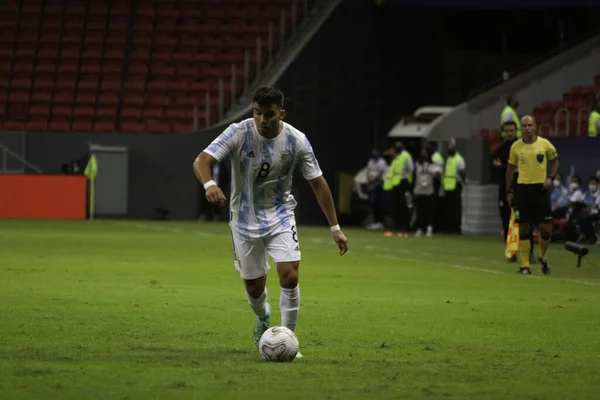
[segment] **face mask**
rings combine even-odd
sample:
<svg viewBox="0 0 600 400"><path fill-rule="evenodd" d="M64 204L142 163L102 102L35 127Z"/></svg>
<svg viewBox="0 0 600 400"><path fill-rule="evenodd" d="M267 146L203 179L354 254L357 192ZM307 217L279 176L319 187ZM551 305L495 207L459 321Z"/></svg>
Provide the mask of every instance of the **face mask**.
<svg viewBox="0 0 600 400"><path fill-rule="evenodd" d="M559 187L560 185L560 180L556 179L553 182L553 186L555 187Z"/></svg>
<svg viewBox="0 0 600 400"><path fill-rule="evenodd" d="M580 186L577 183L573 182L571 184L570 182L569 189L570 191L574 191Z"/></svg>
<svg viewBox="0 0 600 400"><path fill-rule="evenodd" d="M589 186L589 190L592 192L593 192L597 191L598 187L598 186L594 184L590 184Z"/></svg>

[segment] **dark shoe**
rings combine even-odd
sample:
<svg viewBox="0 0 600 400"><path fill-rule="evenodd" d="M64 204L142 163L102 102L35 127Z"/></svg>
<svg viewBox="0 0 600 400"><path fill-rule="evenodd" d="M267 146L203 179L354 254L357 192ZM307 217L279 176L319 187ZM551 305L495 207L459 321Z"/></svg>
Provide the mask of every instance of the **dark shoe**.
<svg viewBox="0 0 600 400"><path fill-rule="evenodd" d="M519 271L516 273L523 275L531 275L531 271L529 267L520 267Z"/></svg>
<svg viewBox="0 0 600 400"><path fill-rule="evenodd" d="M551 270L547 260L545 259L540 258L538 259L541 265L541 270L543 274L548 275L551 273Z"/></svg>

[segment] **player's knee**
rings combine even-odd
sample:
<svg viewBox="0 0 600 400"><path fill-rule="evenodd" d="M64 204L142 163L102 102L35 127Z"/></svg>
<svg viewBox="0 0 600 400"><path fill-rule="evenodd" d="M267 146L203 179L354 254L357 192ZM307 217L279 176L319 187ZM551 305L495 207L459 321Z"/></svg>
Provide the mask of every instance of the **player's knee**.
<svg viewBox="0 0 600 400"><path fill-rule="evenodd" d="M519 236L521 240L529 239L530 235L530 229L529 224L519 224Z"/></svg>
<svg viewBox="0 0 600 400"><path fill-rule="evenodd" d="M286 262L284 263L278 263L278 267L277 265L280 281L280 286L284 288L291 289L295 288L298 284L299 276L298 272L299 262Z"/></svg>
<svg viewBox="0 0 600 400"><path fill-rule="evenodd" d="M263 294L265 287L265 282L264 277L261 277L261 278L249 280L245 280L245 287L248 294L253 298L258 298Z"/></svg>
<svg viewBox="0 0 600 400"><path fill-rule="evenodd" d="M540 226L540 237L545 240L550 240L552 235L552 224L543 224L541 225Z"/></svg>

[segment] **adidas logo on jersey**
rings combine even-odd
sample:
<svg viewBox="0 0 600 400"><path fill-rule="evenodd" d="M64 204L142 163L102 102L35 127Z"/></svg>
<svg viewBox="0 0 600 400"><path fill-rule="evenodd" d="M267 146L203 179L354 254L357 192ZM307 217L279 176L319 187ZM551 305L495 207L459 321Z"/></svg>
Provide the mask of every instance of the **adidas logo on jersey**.
<svg viewBox="0 0 600 400"><path fill-rule="evenodd" d="M246 156L246 157L251 158L255 158L255 155L253 151L251 151L247 153Z"/></svg>

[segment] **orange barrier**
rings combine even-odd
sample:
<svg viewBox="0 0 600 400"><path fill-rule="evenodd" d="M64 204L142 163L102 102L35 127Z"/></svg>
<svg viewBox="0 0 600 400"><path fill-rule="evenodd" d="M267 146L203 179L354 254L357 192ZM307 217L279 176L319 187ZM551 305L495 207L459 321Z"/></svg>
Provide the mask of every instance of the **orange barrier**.
<svg viewBox="0 0 600 400"><path fill-rule="evenodd" d="M86 210L87 188L86 178L82 176L36 175L0 175L0 218L40 218L63 219L86 219Z"/></svg>

